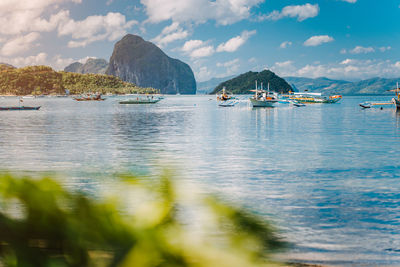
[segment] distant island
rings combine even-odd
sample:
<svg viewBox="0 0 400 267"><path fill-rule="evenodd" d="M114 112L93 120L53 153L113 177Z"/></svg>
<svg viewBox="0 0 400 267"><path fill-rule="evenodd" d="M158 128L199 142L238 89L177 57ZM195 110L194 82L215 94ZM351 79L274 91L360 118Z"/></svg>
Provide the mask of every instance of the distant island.
<svg viewBox="0 0 400 267"><path fill-rule="evenodd" d="M222 91L225 86L227 91L233 94L251 94L250 90L255 89L255 81L258 81L259 88L262 82L265 90L267 87L269 82L270 90L280 93L287 93L293 90L291 86L283 79L271 71L269 70L264 70L260 72L254 72L250 71L240 75L227 81L221 83L209 94L216 94Z"/></svg>
<svg viewBox="0 0 400 267"><path fill-rule="evenodd" d="M122 81L120 78L114 76L101 74L82 74L62 71L58 72L47 66L32 66L21 68L16 68L7 64L0 64L0 95L62 95L68 92L71 94L80 94L89 92L93 92L118 94L135 93L155 93L159 90L152 88L143 88L139 87L134 84Z"/></svg>

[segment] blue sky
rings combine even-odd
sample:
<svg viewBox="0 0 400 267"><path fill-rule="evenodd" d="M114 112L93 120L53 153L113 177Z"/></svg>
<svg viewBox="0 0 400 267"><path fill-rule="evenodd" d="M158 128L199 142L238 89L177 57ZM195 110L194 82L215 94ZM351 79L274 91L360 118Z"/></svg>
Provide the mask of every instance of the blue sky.
<svg viewBox="0 0 400 267"><path fill-rule="evenodd" d="M281 76L326 77L337 79L356 80L374 77L400 77L399 36L400 0L375 1L371 0L323 0L319 1L291 0L99 0L0 0L0 61L19 66L43 64L60 69L75 61L83 62L89 57L110 59L115 42L128 33L137 34L161 47L169 56L180 59L191 66L198 81L238 74L251 70L260 71L267 68Z"/></svg>

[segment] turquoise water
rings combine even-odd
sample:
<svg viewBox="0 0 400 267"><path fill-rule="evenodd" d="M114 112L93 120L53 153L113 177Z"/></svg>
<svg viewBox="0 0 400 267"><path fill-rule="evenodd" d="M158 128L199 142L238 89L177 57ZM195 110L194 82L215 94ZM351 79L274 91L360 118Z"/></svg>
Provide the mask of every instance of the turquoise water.
<svg viewBox="0 0 400 267"><path fill-rule="evenodd" d="M109 182L103 176L121 169L145 172L161 166L173 166L182 178L201 186L211 192L219 192L232 201L242 203L259 213L272 219L282 231L284 236L295 244L286 257L295 260L333 265L365 265L370 266L385 265L400 266L400 166L399 162L400 140L400 115L390 108L361 110L358 103L370 100L387 100L391 97L345 97L339 104L316 104L297 108L282 104L274 108L262 108L252 109L246 102L230 108L218 107L214 96L171 96L154 105L120 105L114 97L102 102L76 102L68 98L45 98L25 100L25 105L42 105L41 111L0 111L0 168L8 170L43 171L54 171L67 174L71 179L67 186L94 191L97 185ZM18 103L16 99L0 99L0 105L12 105Z"/></svg>

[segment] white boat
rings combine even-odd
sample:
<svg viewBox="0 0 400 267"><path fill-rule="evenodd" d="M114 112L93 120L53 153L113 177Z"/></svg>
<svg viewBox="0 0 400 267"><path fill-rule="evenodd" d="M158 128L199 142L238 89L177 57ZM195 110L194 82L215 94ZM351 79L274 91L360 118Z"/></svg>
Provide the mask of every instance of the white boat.
<svg viewBox="0 0 400 267"><path fill-rule="evenodd" d="M163 99L160 97L148 96L144 97L142 96L138 96L138 97L130 99L119 101L119 104L154 104L158 102Z"/></svg>
<svg viewBox="0 0 400 267"><path fill-rule="evenodd" d="M271 93L270 94L269 87L269 82L268 84L267 91L263 90L262 83L261 84L261 89L258 89L257 82L256 80L256 89L250 91L255 92L254 96L250 98L251 105L254 107L272 107L278 102L278 98L277 94Z"/></svg>
<svg viewBox="0 0 400 267"><path fill-rule="evenodd" d="M396 89L390 90L393 91L396 93L396 98L394 98L392 99L392 103L395 104L397 110L400 110L400 90L398 82L397 81L397 85Z"/></svg>

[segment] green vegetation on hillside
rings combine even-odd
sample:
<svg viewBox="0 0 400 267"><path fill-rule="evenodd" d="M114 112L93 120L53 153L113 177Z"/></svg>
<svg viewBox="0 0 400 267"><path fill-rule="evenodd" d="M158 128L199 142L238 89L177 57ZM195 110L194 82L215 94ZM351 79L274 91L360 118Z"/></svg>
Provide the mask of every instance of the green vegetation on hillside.
<svg viewBox="0 0 400 267"><path fill-rule="evenodd" d="M268 70L266 70L259 72L248 72L240 75L234 78L224 82L218 85L210 94L214 94L218 93L225 87L228 92L235 94L249 94L251 90L255 89L255 81L257 81L259 86L262 82L265 90L267 88L267 84L270 83L270 90L281 93L286 93L292 90L292 87L283 79L278 76L274 73Z"/></svg>
<svg viewBox="0 0 400 267"><path fill-rule="evenodd" d="M156 93L158 90L151 88L141 88L131 83L124 82L117 77L99 74L83 74L64 72L58 72L47 66L32 66L21 68L14 68L4 64L0 64L0 95L38 95L61 94L65 94L65 89L69 90L71 94L78 94L90 92L95 92L119 94L130 93Z"/></svg>
<svg viewBox="0 0 400 267"><path fill-rule="evenodd" d="M80 192L73 192L65 189L52 179L46 178L38 179L0 175L0 266L134 266L138 267L167 266L207 267L212 266L279 266L269 260L270 253L275 251L284 245L270 225L259 217L241 208L233 207L215 197L192 194L188 194L176 187L169 174L164 174L159 177L140 178L128 175L113 178L112 187L108 191L107 197L92 197ZM111 190L118 191L118 195L111 196Z"/></svg>

